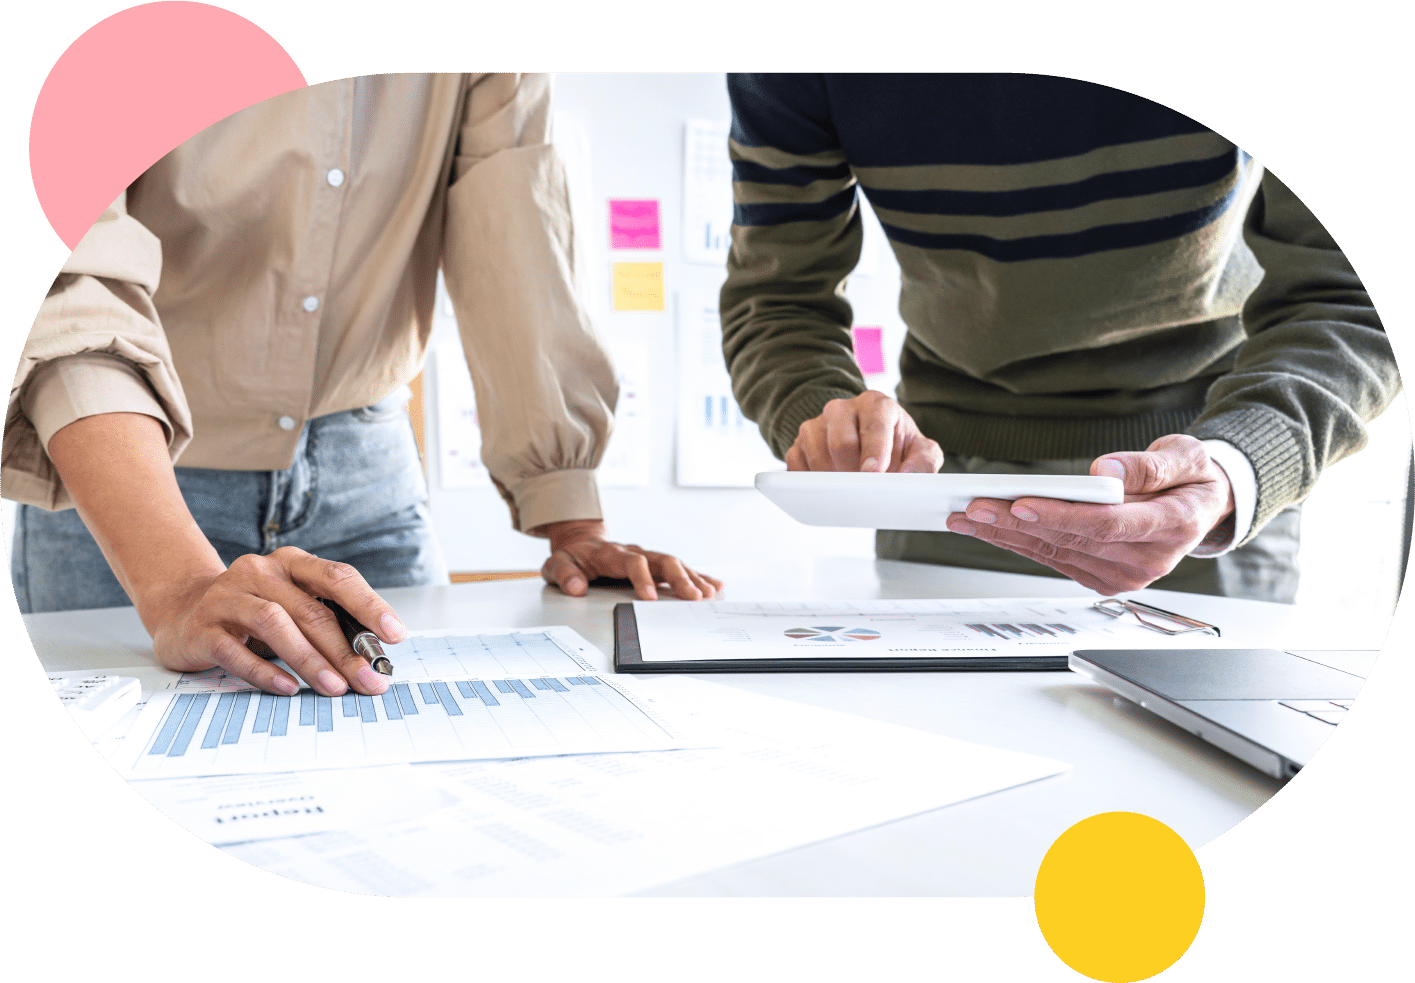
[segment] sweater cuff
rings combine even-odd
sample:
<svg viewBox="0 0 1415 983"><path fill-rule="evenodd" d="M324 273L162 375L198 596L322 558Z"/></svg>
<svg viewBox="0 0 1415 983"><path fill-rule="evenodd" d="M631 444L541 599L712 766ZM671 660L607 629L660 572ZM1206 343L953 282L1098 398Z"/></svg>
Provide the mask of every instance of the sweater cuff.
<svg viewBox="0 0 1415 983"><path fill-rule="evenodd" d="M167 442L171 444L173 431L170 421L140 372L131 364L115 354L90 352L63 357L40 365L30 374L20 398L20 407L35 429L42 447L46 447L55 433L81 418L108 413L129 412L152 416L162 424Z"/></svg>
<svg viewBox="0 0 1415 983"><path fill-rule="evenodd" d="M550 523L584 519L599 520L603 518L599 500L594 470L589 469L568 469L534 476L507 486L504 493L512 510L513 525L519 531L534 535L541 535L533 530Z"/></svg>
<svg viewBox="0 0 1415 983"><path fill-rule="evenodd" d="M1246 407L1196 422L1187 431L1201 440L1223 440L1239 450L1254 470L1256 491L1252 522L1246 538L1234 538L1238 547L1252 539L1272 517L1288 505L1303 498L1315 479L1315 466L1311 449L1296 435L1294 424L1281 414L1263 407Z"/></svg>

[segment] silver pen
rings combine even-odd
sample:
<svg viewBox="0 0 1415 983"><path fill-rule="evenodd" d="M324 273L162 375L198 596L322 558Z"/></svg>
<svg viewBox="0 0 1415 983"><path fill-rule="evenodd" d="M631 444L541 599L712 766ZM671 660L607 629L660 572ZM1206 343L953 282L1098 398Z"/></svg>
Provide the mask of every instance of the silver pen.
<svg viewBox="0 0 1415 983"><path fill-rule="evenodd" d="M367 629L336 602L330 599L320 598L321 602L333 612L348 643L355 652L366 660L375 671L388 676L393 675L393 666L384 654L379 640L375 634Z"/></svg>

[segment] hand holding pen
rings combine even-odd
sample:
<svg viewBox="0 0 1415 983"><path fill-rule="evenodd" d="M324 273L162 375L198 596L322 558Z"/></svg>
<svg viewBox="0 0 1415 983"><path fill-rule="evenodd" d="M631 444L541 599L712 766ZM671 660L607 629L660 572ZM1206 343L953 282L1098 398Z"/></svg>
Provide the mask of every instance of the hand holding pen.
<svg viewBox="0 0 1415 983"><path fill-rule="evenodd" d="M352 617L342 606L330 599L320 598L321 603L331 610L337 619L340 629L351 648L359 655L364 658L375 671L386 676L393 675L393 666L384 654L378 637Z"/></svg>

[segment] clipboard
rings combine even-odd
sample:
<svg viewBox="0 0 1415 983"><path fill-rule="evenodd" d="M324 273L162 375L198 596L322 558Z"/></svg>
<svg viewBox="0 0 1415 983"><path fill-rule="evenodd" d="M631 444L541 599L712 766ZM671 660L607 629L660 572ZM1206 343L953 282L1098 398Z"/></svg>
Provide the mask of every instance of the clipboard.
<svg viewBox="0 0 1415 983"><path fill-rule="evenodd" d="M1060 671L1068 669L1070 653L960 657L956 655L877 657L854 658L837 656L825 658L806 657L743 659L644 660L633 603L618 603L613 608L614 636L614 671L625 673L808 672L971 671ZM1198 632L1222 636L1217 626L1133 600L1110 598L1089 605L1093 609L1114 618L1131 615L1145 628L1169 636Z"/></svg>

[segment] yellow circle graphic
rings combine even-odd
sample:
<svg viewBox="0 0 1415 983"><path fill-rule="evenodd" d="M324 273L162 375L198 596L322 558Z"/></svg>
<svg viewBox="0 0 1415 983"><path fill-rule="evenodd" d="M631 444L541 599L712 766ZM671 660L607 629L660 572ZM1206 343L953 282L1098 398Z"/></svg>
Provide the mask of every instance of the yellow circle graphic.
<svg viewBox="0 0 1415 983"><path fill-rule="evenodd" d="M1159 974L1178 960L1196 937L1204 912L1204 882L1196 857L1180 836L1160 821L1136 813L1113 812L1094 815L1067 829L1051 846L1040 865L1034 889L1035 910L1041 932L1056 955L1077 972L1104 983L1131 983Z"/></svg>

